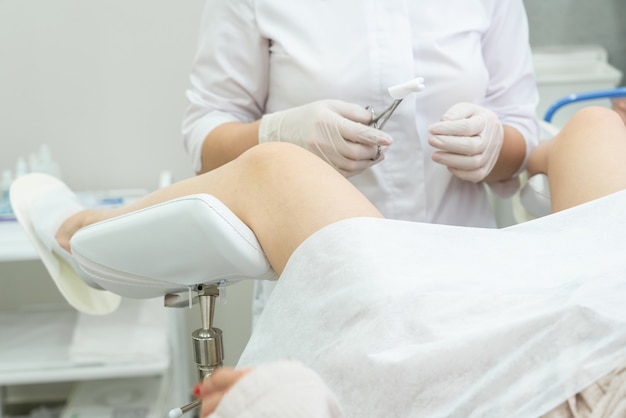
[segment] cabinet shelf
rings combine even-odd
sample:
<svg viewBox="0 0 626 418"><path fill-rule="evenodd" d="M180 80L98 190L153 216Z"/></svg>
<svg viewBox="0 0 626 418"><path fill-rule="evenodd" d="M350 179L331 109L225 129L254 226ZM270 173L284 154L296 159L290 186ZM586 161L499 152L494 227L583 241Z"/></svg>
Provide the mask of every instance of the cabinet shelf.
<svg viewBox="0 0 626 418"><path fill-rule="evenodd" d="M23 231L21 226L15 221L2 221L0 224L0 262L17 261L34 260L38 259L37 252Z"/></svg>
<svg viewBox="0 0 626 418"><path fill-rule="evenodd" d="M132 307L134 303L152 303L123 299L121 307L114 313L100 317L87 316L70 309L66 303L62 306L37 303L28 300L16 303L19 308L0 311L0 395L3 387L56 382L100 381L110 379L130 379L160 375L169 388L164 404L168 409L188 402L192 383L189 348L185 313L179 310L164 309L160 300L153 300L155 307L146 313L121 317L124 307ZM16 274L5 274L3 263L39 260L39 256L20 225L15 221L3 219L0 223L0 294L8 279L12 281ZM93 201L112 194L130 202L146 191L123 190L107 193L92 193L87 196ZM92 357L84 351L89 348L89 341L96 352ZM0 418L4 406L0 398ZM106 347L110 348L108 352L96 351ZM29 308L23 307L30 303Z"/></svg>
<svg viewBox="0 0 626 418"><path fill-rule="evenodd" d="M25 312L0 314L0 386L8 385L117 378L155 375L165 373L169 365L169 354L166 349L160 352L152 352L148 355L131 354L99 361L95 360L83 360L72 357L71 346L78 313L70 311L47 311L45 312ZM110 340L115 341L117 335L110 335ZM109 338L104 334L102 338Z"/></svg>

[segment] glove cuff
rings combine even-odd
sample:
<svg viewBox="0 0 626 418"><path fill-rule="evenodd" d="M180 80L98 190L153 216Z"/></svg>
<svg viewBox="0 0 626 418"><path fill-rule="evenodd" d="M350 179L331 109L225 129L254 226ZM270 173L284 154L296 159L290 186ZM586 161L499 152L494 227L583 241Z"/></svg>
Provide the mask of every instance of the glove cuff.
<svg viewBox="0 0 626 418"><path fill-rule="evenodd" d="M258 132L258 140L259 144L269 142L275 142L280 141L279 129L280 125L280 121L281 117L280 112L275 112L277 113L266 114L262 116L261 121Z"/></svg>

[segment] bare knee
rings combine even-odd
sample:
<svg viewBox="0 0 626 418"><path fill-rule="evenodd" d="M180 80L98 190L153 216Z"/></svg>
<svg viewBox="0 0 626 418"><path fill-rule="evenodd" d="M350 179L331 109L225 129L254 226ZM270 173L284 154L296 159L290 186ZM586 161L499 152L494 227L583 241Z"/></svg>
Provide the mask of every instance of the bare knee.
<svg viewBox="0 0 626 418"><path fill-rule="evenodd" d="M241 155L236 161L241 164L253 172L257 176L278 175L283 178L293 171L302 171L303 166L314 166L318 169L331 169L331 167L321 159L303 148L293 144L284 142L271 142L260 144L251 148Z"/></svg>
<svg viewBox="0 0 626 418"><path fill-rule="evenodd" d="M569 147L577 143L589 142L590 145L599 145L605 143L609 143L626 139L626 128L620 117L616 112L609 108L596 106L590 106L582 109L575 113L575 114L555 138L556 142L565 144Z"/></svg>
<svg viewBox="0 0 626 418"><path fill-rule="evenodd" d="M531 155L528 168L530 173L541 172L546 173L553 160L565 160L575 158L589 160L611 152L618 152L626 143L626 127L617 113L610 108L595 106L589 106L578 111L555 137L539 146Z"/></svg>
<svg viewBox="0 0 626 418"><path fill-rule="evenodd" d="M286 142L268 142L259 144L247 150L242 156L246 156L248 158L259 158L264 161L267 158L286 159L290 157L301 158L297 155L304 154L310 154L308 151L296 145Z"/></svg>
<svg viewBox="0 0 626 418"><path fill-rule="evenodd" d="M618 113L609 108L598 106L588 106L576 112L568 124L580 126L581 125L587 127L617 126L621 127L623 124L622 120Z"/></svg>

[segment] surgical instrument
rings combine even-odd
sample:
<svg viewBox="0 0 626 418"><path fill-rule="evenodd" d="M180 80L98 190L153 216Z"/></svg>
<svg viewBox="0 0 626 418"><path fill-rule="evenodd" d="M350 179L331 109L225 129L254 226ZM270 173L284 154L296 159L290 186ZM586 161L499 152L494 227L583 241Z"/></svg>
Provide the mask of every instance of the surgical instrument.
<svg viewBox="0 0 626 418"><path fill-rule="evenodd" d="M197 407L201 405L202 401L201 399L197 399L192 402L182 407L173 409L169 412L168 417L169 418L179 418L185 413L192 410Z"/></svg>
<svg viewBox="0 0 626 418"><path fill-rule="evenodd" d="M403 83L389 87L388 90L389 94L395 99L390 106L389 106L381 113L376 117L372 106L365 107L372 113L372 119L369 125L377 129L382 129L391 115L392 115L398 106L407 95L413 92L419 92L425 89L424 80L421 76Z"/></svg>

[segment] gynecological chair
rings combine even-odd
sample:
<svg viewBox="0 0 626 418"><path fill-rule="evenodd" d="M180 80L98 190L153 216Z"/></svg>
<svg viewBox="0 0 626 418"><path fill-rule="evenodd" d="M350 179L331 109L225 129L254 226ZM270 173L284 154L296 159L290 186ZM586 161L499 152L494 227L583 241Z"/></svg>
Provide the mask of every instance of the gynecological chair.
<svg viewBox="0 0 626 418"><path fill-rule="evenodd" d="M199 304L202 327L194 332L191 337L195 361L200 380L222 365L224 354L222 331L214 326L213 321L216 299L224 287L245 280L276 280L277 276L271 268L253 232L220 201L208 195L192 195L92 225L82 229L73 236L71 244L73 253L80 266L104 288L121 296L133 298L148 298L163 297L165 307L178 308ZM522 202L528 204L533 214L539 217L549 210L549 192L545 178L540 181L529 180L521 194Z"/></svg>
<svg viewBox="0 0 626 418"><path fill-rule="evenodd" d="M271 268L253 232L222 203L210 195L192 195L93 225L83 229L72 238L73 254L80 265L87 273L97 278L102 287L121 296L133 298L145 298L164 297L164 307L189 307L194 304L200 305L202 327L194 332L191 341L200 380L222 365L224 356L221 330L212 326L216 301L222 288L242 280L275 280L277 277Z"/></svg>

